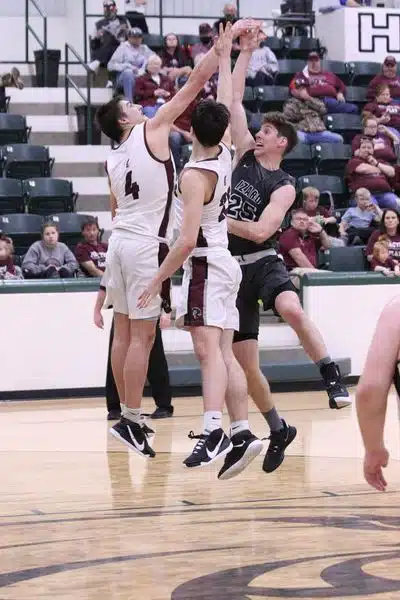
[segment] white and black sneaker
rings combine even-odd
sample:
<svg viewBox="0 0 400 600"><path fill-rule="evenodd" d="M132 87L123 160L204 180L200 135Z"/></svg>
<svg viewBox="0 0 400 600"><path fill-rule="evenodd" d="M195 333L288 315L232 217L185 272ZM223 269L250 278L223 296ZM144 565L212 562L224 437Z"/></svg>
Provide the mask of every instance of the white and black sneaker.
<svg viewBox="0 0 400 600"><path fill-rule="evenodd" d="M329 399L329 407L332 409L340 409L348 406L352 404L352 402L346 387L343 383L339 367L335 362L333 362L321 366L320 371L323 378Z"/></svg>
<svg viewBox="0 0 400 600"><path fill-rule="evenodd" d="M229 452L225 458L224 464L218 475L218 479L225 480L232 478L241 473L261 452L263 448L263 442L260 440L248 430L245 430L231 436L231 441L233 445L233 449Z"/></svg>
<svg viewBox="0 0 400 600"><path fill-rule="evenodd" d="M147 436L142 427L137 423L131 421L121 416L121 420L117 423L109 430L112 435L126 445L133 451L146 458L151 458L155 456L155 452L150 446L148 442Z"/></svg>
<svg viewBox="0 0 400 600"><path fill-rule="evenodd" d="M277 469L283 462L285 455L285 450L293 441L297 435L297 431L295 427L286 424L286 422L282 419L283 428L278 431L272 431L269 437L270 443L263 461L263 470L268 473L271 473Z"/></svg>
<svg viewBox="0 0 400 600"><path fill-rule="evenodd" d="M224 456L232 450L233 446L229 438L220 427L208 434L195 435L193 431L190 432L188 436L191 439L196 439L200 440L196 444L191 455L182 462L188 467L200 467L205 466Z"/></svg>

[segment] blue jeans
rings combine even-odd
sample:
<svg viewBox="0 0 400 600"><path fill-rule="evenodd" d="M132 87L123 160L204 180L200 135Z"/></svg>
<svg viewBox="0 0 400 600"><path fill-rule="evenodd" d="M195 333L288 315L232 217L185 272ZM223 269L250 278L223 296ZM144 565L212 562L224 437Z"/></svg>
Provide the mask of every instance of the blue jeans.
<svg viewBox="0 0 400 600"><path fill-rule="evenodd" d="M327 109L327 112L331 114L343 113L352 114L358 114L358 107L353 104L345 102L340 102L335 98L327 97L323 97L323 101Z"/></svg>
<svg viewBox="0 0 400 600"><path fill-rule="evenodd" d="M376 199L378 204L381 209L389 209L394 210L398 212L400 211L400 199L395 193L391 192L381 193L382 194L375 193L373 194Z"/></svg>
<svg viewBox="0 0 400 600"><path fill-rule="evenodd" d="M302 131L297 131L298 138L300 142L308 144L329 143L344 143L343 137L339 134L329 131L324 131L311 133Z"/></svg>
<svg viewBox="0 0 400 600"><path fill-rule="evenodd" d="M146 117L150 118L154 117L154 116L160 107L162 105L157 105L153 106L149 106L143 107L143 113Z"/></svg>
<svg viewBox="0 0 400 600"><path fill-rule="evenodd" d="M136 75L131 69L126 69L120 73L116 81L117 87L122 87L124 92L124 96L128 101L133 102L135 90Z"/></svg>

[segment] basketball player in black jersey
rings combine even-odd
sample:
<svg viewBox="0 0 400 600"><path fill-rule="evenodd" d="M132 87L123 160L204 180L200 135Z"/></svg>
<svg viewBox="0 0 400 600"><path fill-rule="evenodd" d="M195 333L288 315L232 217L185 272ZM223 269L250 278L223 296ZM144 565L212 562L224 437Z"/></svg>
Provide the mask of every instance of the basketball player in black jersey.
<svg viewBox="0 0 400 600"><path fill-rule="evenodd" d="M368 353L366 362L357 388L356 397L358 420L365 448L364 469L364 477L371 486L383 492L386 488L387 484L382 472L382 468L386 467L389 459L389 455L384 443L384 430L388 396L391 386L393 382L400 399L400 377L399 373L400 359L400 295L386 305L381 314Z"/></svg>
<svg viewBox="0 0 400 600"><path fill-rule="evenodd" d="M259 45L254 31L241 36L241 51L233 73L234 96L231 114L232 137L236 152L232 182L232 193L227 215L230 234L229 249L242 266L242 281L237 300L240 317L240 327L234 338L234 351L247 376L249 392L271 429L270 444L265 457L263 468L266 472L273 472L283 461L285 448L295 439L296 429L286 424L279 416L273 404L269 386L260 369L258 344L259 322L259 300L263 302L264 309L274 308L295 331L308 355L318 365L329 396L329 407L337 409L351 404L348 393L341 379L339 368L331 359L319 331L302 309L298 296L283 262L276 254L276 235L286 214L295 200L295 183L292 177L279 168L283 156L294 148L297 142L297 135L292 125L288 123L280 113L267 113L255 141L249 131L242 102L247 68L253 51Z"/></svg>

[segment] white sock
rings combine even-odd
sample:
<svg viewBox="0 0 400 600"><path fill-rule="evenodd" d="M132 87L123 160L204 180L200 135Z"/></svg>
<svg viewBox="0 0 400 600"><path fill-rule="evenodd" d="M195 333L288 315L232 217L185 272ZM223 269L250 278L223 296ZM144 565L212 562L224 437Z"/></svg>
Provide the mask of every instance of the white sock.
<svg viewBox="0 0 400 600"><path fill-rule="evenodd" d="M230 437L240 432L247 430L249 430L249 424L248 420L237 420L239 421L234 421L231 423L230 430Z"/></svg>
<svg viewBox="0 0 400 600"><path fill-rule="evenodd" d="M125 405L122 405L122 416L131 421L135 423L141 424L141 413L140 408L137 409L129 408Z"/></svg>
<svg viewBox="0 0 400 600"><path fill-rule="evenodd" d="M222 411L207 411L204 413L203 424L203 433L207 434L213 431L222 427Z"/></svg>
<svg viewBox="0 0 400 600"><path fill-rule="evenodd" d="M100 66L100 61L96 60L92 61L93 62L88 63L88 66L91 71L97 71Z"/></svg>

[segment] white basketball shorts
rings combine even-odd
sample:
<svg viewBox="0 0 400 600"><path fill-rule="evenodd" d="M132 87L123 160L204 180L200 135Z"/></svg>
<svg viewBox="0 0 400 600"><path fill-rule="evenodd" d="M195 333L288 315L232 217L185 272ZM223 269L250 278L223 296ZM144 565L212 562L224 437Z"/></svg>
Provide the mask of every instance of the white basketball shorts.
<svg viewBox="0 0 400 600"><path fill-rule="evenodd" d="M159 243L155 240L150 240L144 237L118 231L113 233L109 241L106 263L105 283L106 291L106 306L113 306L115 312L128 315L130 319L157 319L160 315L163 302L167 305L169 304L169 281L164 283L162 293L154 298L146 308L140 309L136 306L140 296L158 271L159 266L168 252L166 244Z"/></svg>
<svg viewBox="0 0 400 600"><path fill-rule="evenodd" d="M240 266L228 250L221 249L216 253L211 252L204 256L192 256L185 262L183 279L180 298L178 299L176 313L176 325L180 328L202 326L212 326L227 330L237 330L239 326L239 315L236 305L236 300L242 276Z"/></svg>

